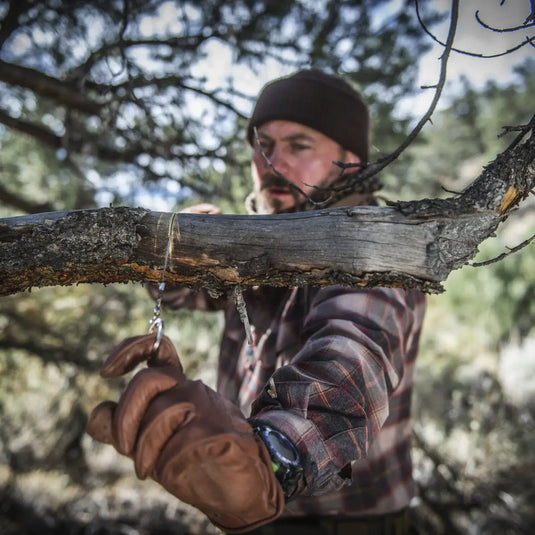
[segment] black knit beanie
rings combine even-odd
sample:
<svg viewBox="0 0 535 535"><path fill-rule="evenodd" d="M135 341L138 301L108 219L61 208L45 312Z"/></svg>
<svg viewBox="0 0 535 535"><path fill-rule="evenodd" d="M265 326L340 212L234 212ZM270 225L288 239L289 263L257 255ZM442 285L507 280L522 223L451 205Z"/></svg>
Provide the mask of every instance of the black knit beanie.
<svg viewBox="0 0 535 535"><path fill-rule="evenodd" d="M267 84L260 93L248 125L247 136L250 144L254 145L254 128L272 120L286 120L302 124L318 131L340 144L342 148L358 155L364 164L369 160L369 112L360 94L341 78L323 72L317 69L301 70L290 76L277 79Z"/></svg>

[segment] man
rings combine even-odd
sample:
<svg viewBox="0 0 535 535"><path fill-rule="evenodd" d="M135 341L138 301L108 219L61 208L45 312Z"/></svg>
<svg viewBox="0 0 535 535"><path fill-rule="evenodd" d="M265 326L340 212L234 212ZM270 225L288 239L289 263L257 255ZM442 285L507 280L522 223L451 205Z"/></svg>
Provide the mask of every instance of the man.
<svg viewBox="0 0 535 535"><path fill-rule="evenodd" d="M106 402L93 411L88 426L89 433L133 458L138 477L151 476L175 496L197 507L224 531L262 534L323 535L408 533L407 508L413 495L410 454L410 408L414 369L425 301L419 292L385 288L364 289L337 287L253 288L243 292L252 329L253 344L249 345L238 313L231 301L212 299L207 293L178 288L165 293L164 300L170 306L212 310L224 307L226 320L219 361L218 394L198 381L187 381L171 342L165 336L157 352L152 352L154 336L137 337L122 344L108 360L102 372L107 378L123 374L147 359L149 366L134 377L118 403ZM250 206L258 213L270 214L311 209L330 187L341 182L352 168L333 163L366 164L368 160L368 111L359 94L340 78L314 70L306 70L268 84L260 94L248 127L248 139L253 147L252 170L254 191ZM337 205L369 204L374 199L368 194L346 196ZM212 205L198 205L190 211L218 213Z"/></svg>

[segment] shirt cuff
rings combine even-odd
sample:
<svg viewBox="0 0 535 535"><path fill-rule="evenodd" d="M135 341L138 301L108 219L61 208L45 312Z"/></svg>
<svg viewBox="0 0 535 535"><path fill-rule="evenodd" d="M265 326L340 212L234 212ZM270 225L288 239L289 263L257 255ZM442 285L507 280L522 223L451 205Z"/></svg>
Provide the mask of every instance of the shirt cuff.
<svg viewBox="0 0 535 535"><path fill-rule="evenodd" d="M263 424L275 429L287 437L294 445L299 453L303 470L303 479L299 483L297 490L292 498L301 494L310 496L314 496L338 490L350 481L340 475L341 468L337 467L333 461L327 449L319 432L313 422L287 410L263 410L248 420L251 425Z"/></svg>

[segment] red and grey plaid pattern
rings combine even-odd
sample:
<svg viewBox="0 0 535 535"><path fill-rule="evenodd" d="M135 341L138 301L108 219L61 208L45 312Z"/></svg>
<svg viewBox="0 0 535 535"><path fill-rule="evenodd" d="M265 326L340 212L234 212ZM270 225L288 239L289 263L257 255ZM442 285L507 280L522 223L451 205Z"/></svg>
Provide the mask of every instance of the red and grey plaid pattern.
<svg viewBox="0 0 535 535"><path fill-rule="evenodd" d="M305 483L300 496L287 504L285 515L378 514L399 510L408 504L413 495L410 452L410 410L415 362L425 306L425 298L420 292L389 288L357 289L337 286L325 288L262 288L247 290L244 295L255 342L254 348L247 345L243 326L234 305L227 306L218 373L218 390L239 405L243 412L278 429L290 438L299 450L304 463ZM208 310L220 307L224 303L211 301L205 293L194 294L178 290L173 300L171 291L165 300L172 306L186 306Z"/></svg>

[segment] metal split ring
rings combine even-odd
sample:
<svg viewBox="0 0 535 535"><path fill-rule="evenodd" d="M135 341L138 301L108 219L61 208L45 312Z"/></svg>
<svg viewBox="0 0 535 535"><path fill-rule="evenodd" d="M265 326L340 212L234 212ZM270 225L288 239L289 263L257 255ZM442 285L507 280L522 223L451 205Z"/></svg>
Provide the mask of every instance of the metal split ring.
<svg viewBox="0 0 535 535"><path fill-rule="evenodd" d="M164 323L161 317L156 316L151 319L149 329L149 335L156 331L156 335L155 340L153 347L153 353L156 353L158 351L161 341L163 335Z"/></svg>

